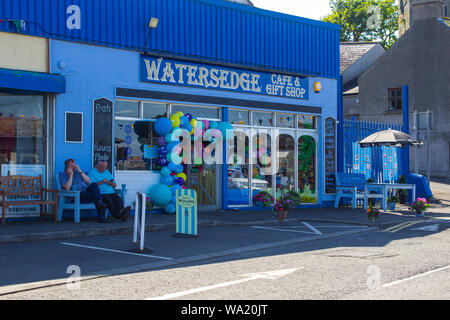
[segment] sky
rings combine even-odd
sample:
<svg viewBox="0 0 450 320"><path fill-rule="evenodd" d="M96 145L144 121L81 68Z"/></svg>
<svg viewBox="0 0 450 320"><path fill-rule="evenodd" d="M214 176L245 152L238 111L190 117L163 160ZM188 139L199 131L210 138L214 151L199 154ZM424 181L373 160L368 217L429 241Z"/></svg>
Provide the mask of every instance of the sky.
<svg viewBox="0 0 450 320"><path fill-rule="evenodd" d="M269 10L274 11L290 14L311 19L318 20L323 17L327 15L331 12L329 5L329 0L252 0L252 2L256 7Z"/></svg>

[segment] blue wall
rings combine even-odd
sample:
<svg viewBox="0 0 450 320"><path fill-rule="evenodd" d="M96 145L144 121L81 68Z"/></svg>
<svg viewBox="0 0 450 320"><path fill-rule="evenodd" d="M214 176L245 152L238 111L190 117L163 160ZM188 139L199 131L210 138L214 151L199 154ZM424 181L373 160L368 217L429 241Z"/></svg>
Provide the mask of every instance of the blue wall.
<svg viewBox="0 0 450 320"><path fill-rule="evenodd" d="M50 45L51 60L50 64L52 73L61 73L67 78L66 93L58 95L56 100L56 155L56 172L62 171L65 158L74 157L83 168L88 169L92 167L92 100L103 96L114 101L115 97L115 89L119 87L148 90L171 92L175 89L177 93L193 95L205 95L241 99L254 100L256 109L259 101L278 103L298 103L304 106L313 106L323 108L319 128L318 169L319 174L318 181L319 190L323 190L323 131L324 118L330 116L337 117L337 96L338 84L336 79L316 78L310 78L309 85L309 97L307 101L285 98L228 92L224 91L144 83L139 81L140 54L136 52L55 40L51 40ZM84 121L83 144L65 144L64 139L64 115L66 111L84 112ZM322 92L315 94L313 88L314 81L321 81L323 88ZM320 192L318 201L332 200L332 196L324 198ZM66 67L62 70L60 66Z"/></svg>

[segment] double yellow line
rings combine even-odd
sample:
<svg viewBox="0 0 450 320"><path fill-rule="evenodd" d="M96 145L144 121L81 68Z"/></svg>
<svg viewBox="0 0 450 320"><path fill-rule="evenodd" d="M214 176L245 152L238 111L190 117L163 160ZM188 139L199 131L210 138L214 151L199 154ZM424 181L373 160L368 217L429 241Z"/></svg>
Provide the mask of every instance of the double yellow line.
<svg viewBox="0 0 450 320"><path fill-rule="evenodd" d="M423 221L406 221L408 222L401 223L397 225L391 227L381 231L385 232L389 232L394 233L419 223L423 223Z"/></svg>

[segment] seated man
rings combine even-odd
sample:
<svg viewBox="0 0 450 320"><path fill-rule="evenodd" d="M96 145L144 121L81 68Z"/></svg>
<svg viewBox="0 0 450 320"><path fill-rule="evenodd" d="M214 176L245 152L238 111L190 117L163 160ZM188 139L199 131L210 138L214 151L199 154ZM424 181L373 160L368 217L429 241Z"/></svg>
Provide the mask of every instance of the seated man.
<svg viewBox="0 0 450 320"><path fill-rule="evenodd" d="M65 162L65 168L64 172L59 174L59 180L61 187L65 190L69 190L80 191L80 202L85 203L94 202L97 212L97 218L98 222L107 222L105 215L107 206L103 201L98 185L95 183L91 183L91 182L87 174L83 172L80 168L76 163L74 159L67 159Z"/></svg>
<svg viewBox="0 0 450 320"><path fill-rule="evenodd" d="M124 201L119 195L115 193L114 188L116 187L116 183L113 180L112 174L107 170L107 165L108 165L106 161L99 161L94 169L89 173L89 177L93 183L96 183L99 187L103 200L106 203L109 210L115 218L120 219L122 222L126 221L129 216L131 208L130 206L124 208Z"/></svg>

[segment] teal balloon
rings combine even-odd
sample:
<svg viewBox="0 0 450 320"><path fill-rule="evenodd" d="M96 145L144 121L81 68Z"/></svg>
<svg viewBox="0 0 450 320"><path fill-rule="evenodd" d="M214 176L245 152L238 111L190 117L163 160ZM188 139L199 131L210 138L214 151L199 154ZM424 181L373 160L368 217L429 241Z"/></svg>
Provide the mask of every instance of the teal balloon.
<svg viewBox="0 0 450 320"><path fill-rule="evenodd" d="M186 116L182 116L181 118L180 116L180 127L184 127L183 128L188 124L189 124L189 120Z"/></svg>
<svg viewBox="0 0 450 320"><path fill-rule="evenodd" d="M170 167L163 167L161 171L161 175L166 176L167 176L171 175L172 171L172 170L168 168Z"/></svg>
<svg viewBox="0 0 450 320"><path fill-rule="evenodd" d="M159 135L157 136L165 136L172 131L172 123L169 118L164 117L156 120L154 128L156 133Z"/></svg>
<svg viewBox="0 0 450 320"><path fill-rule="evenodd" d="M148 192L148 196L150 200L152 200L153 203L158 206L164 207L166 206L171 202L172 196L171 187L170 189L168 185L160 184L156 184L149 188Z"/></svg>
<svg viewBox="0 0 450 320"><path fill-rule="evenodd" d="M209 127L211 129L217 129L218 127L218 123L215 121L211 121Z"/></svg>
<svg viewBox="0 0 450 320"><path fill-rule="evenodd" d="M160 184L166 185L168 186L173 185L174 181L174 180L173 176L169 175L165 176L161 176L160 182L162 183Z"/></svg>
<svg viewBox="0 0 450 320"><path fill-rule="evenodd" d="M176 212L176 208L175 204L171 203L170 203L164 207L164 210L166 213L173 214Z"/></svg>

